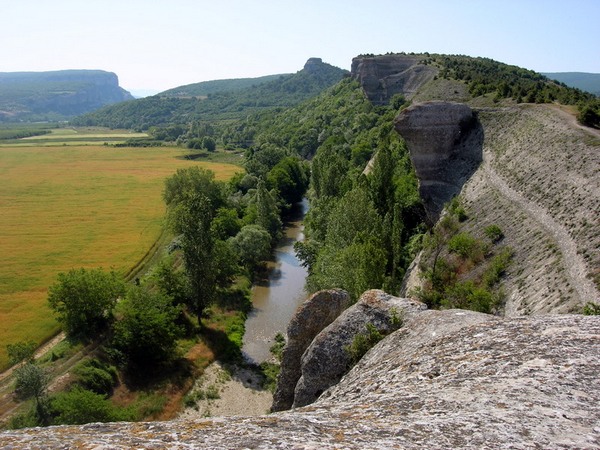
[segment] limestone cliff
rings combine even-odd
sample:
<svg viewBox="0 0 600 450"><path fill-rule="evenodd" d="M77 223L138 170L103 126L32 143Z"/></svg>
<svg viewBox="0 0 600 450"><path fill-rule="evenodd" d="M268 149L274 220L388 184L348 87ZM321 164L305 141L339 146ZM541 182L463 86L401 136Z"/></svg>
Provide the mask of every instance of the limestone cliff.
<svg viewBox="0 0 600 450"><path fill-rule="evenodd" d="M398 54L376 56L360 56L352 59L351 76L359 81L365 93L371 102L377 105L386 104L395 94L401 94L410 99L418 90L421 86L434 78L438 71L436 68L420 63L420 58L416 56Z"/></svg>
<svg viewBox="0 0 600 450"><path fill-rule="evenodd" d="M414 105L402 111L396 119L395 124L396 129L405 140L419 181L419 191L425 207L430 224L435 224L445 204L460 192L463 185L476 170L482 159L483 129L477 117L468 105L448 102L427 102Z"/></svg>
<svg viewBox="0 0 600 450"><path fill-rule="evenodd" d="M189 448L316 449L353 448L387 449L460 448L486 449L509 448L517 449L600 448L600 317L569 315L503 319L467 311L422 311L371 350L335 387L327 391L311 406L260 417L213 418L195 421L97 424L32 429L0 433L2 448L116 448L185 449Z"/></svg>

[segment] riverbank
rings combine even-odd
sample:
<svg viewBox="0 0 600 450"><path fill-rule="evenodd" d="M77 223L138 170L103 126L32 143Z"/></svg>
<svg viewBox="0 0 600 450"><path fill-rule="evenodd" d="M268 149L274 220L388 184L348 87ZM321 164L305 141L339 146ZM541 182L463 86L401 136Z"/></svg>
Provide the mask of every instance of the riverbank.
<svg viewBox="0 0 600 450"><path fill-rule="evenodd" d="M177 419L187 420L208 417L244 415L249 416L262 415L269 412L273 397L270 391L262 387L262 376L254 370L238 366L226 366L218 361L211 364L197 381L184 400L185 406L182 412L178 415Z"/></svg>

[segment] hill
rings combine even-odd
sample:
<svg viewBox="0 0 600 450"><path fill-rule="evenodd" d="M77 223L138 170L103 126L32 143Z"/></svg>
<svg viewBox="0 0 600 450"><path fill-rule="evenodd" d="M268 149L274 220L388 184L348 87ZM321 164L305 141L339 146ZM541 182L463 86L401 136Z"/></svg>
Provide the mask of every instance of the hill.
<svg viewBox="0 0 600 450"><path fill-rule="evenodd" d="M74 119L71 124L78 125L108 126L114 128L129 128L145 130L152 126L163 126L177 124L186 124L192 121L206 121L211 122L245 118L249 114L272 109L278 107L291 107L313 97L342 79L346 71L322 62L320 58L310 58L302 70L290 75L281 75L270 81L233 91L209 93L206 99L177 97L162 94L125 103L105 107ZM220 88L233 87L231 82L221 83ZM175 88L174 92L184 92L184 88Z"/></svg>
<svg viewBox="0 0 600 450"><path fill-rule="evenodd" d="M119 87L117 75L113 73L99 70L65 70L63 71L37 72L8 72L0 73L0 121L51 121L62 120L94 110L105 105L133 99L130 93Z"/></svg>
<svg viewBox="0 0 600 450"><path fill-rule="evenodd" d="M290 74L277 74L253 78L244 78L217 80L206 81L177 87L160 93L157 95L164 97L205 97L209 95L221 92L233 92L256 86L288 75Z"/></svg>
<svg viewBox="0 0 600 450"><path fill-rule="evenodd" d="M580 72L558 72L554 73L541 73L545 76L551 79L561 82L568 86L580 89L591 93L597 96L600 96L600 74Z"/></svg>

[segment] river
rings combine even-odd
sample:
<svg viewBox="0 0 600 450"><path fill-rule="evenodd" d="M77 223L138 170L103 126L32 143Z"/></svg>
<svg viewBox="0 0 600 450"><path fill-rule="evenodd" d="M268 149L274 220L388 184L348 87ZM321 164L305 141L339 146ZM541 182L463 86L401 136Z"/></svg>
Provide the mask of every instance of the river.
<svg viewBox="0 0 600 450"><path fill-rule="evenodd" d="M294 243L303 239L303 226L302 221L308 208L308 203L305 199L301 204L295 205L284 224L283 237L275 250L274 259L268 263L268 279L261 283L256 283L252 290L252 300L254 308L249 314L247 319L242 351L246 359L255 363L260 363L269 359L271 355L269 350L273 343L275 335L279 332L285 335L288 323L298 307L306 299L307 294L304 288L307 272L296 257L293 247Z"/></svg>

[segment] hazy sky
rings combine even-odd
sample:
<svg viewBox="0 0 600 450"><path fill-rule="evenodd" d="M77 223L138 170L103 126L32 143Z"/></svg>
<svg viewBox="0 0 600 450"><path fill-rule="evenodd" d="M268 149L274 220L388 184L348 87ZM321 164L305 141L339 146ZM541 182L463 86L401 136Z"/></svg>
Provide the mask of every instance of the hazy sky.
<svg viewBox="0 0 600 450"><path fill-rule="evenodd" d="M579 71L600 73L600 0L306 0L266 0L262 1L218 0L0 0L0 72L72 69L101 69L118 73L121 86L129 90L147 89L159 91L185 84L214 79L249 77L299 71L308 57L320 57L326 62L348 70L353 57L361 53L424 52L482 56L542 72Z"/></svg>

